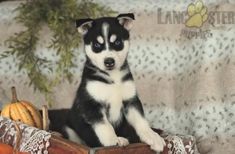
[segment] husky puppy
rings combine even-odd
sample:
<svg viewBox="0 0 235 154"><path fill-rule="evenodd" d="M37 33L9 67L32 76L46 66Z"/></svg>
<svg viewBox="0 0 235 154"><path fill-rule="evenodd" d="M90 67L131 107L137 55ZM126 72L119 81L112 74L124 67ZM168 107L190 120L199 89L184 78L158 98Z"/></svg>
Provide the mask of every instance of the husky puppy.
<svg viewBox="0 0 235 154"><path fill-rule="evenodd" d="M95 19L81 19L76 21L77 30L83 35L84 44L84 48L86 55L86 59L85 66L83 71L81 83L77 91L74 103L68 114L67 121L67 130L73 130L74 134L68 133L68 137L72 138L77 135L86 144L91 147L104 146L111 146L115 145L124 146L130 143L135 143L141 141L150 145L153 150L158 151L162 151L165 144L164 140L156 133L151 128L144 116L143 108L137 94L133 78L128 65L127 58L129 47L129 32L132 26L132 22L134 19L134 15L130 13L131 14L121 14L116 17L106 17Z"/></svg>

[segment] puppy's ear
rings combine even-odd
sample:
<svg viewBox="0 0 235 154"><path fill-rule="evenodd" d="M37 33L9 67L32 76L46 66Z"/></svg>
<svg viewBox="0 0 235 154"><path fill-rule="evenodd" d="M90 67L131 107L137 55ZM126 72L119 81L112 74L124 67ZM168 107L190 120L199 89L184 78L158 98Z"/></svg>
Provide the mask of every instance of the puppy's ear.
<svg viewBox="0 0 235 154"><path fill-rule="evenodd" d="M88 32L89 28L91 28L93 20L93 19L88 18L86 19L80 19L76 20L76 27L79 33L83 35L84 35Z"/></svg>
<svg viewBox="0 0 235 154"><path fill-rule="evenodd" d="M121 14L116 17L119 22L123 27L129 31L132 27L132 23L134 19L135 20L134 14L132 13L129 13L125 14Z"/></svg>

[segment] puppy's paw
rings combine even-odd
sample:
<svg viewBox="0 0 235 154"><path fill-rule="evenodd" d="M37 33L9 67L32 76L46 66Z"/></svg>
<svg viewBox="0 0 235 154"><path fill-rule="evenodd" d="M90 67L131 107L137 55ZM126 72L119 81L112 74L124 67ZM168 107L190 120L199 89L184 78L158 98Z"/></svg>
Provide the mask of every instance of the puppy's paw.
<svg viewBox="0 0 235 154"><path fill-rule="evenodd" d="M155 151L159 152L163 151L164 147L166 144L163 138L161 137L156 133L150 129L145 131L144 130L141 134L141 136L140 136L142 141L149 145L150 145L151 149L153 149Z"/></svg>
<svg viewBox="0 0 235 154"><path fill-rule="evenodd" d="M118 146L125 146L129 144L129 143L128 139L127 139L123 137L118 137L118 141L117 142Z"/></svg>

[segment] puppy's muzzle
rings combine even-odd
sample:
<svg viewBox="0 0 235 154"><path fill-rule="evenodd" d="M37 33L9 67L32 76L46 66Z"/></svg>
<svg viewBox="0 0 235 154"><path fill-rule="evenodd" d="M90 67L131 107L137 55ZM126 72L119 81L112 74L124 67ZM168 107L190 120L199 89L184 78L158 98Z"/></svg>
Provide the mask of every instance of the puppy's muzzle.
<svg viewBox="0 0 235 154"><path fill-rule="evenodd" d="M104 63L105 67L109 70L112 70L114 68L115 64L115 60L112 58L105 58Z"/></svg>

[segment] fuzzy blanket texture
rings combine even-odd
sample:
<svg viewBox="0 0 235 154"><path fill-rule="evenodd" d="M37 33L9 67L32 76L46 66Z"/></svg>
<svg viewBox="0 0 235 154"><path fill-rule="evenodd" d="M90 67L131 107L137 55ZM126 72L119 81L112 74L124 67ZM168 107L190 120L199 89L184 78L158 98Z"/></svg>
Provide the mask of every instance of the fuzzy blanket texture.
<svg viewBox="0 0 235 154"><path fill-rule="evenodd" d="M145 1L139 0L134 1L128 0L111 1L99 0L97 2L102 3L121 13L132 12L137 16L131 34L131 45L128 59L136 84L138 92L144 106L146 116L153 126L173 133L194 135L196 137L199 153L206 154L235 153L235 40L235 0L209 0L202 2L186 0L180 1L146 0ZM0 61L0 103L10 102L10 87L13 85L17 87L21 98L34 101L39 106L46 103L42 94L33 91L33 87L28 87L28 79L24 72L17 72L17 62L11 57ZM81 47L76 52L78 56L74 59L79 67L73 70L76 80L71 84L65 82L55 88L55 102L53 108L67 108L71 106L77 86L79 85L81 72L85 58ZM23 29L22 25L17 24L13 19L17 12L11 12L17 7L20 2L2 2L0 5L0 52L7 50L3 42L11 35ZM42 31L40 44L38 47L38 55L45 56L53 58L53 51L48 51L46 45L50 38L51 34L46 27Z"/></svg>

